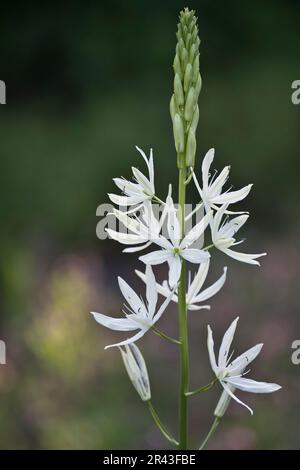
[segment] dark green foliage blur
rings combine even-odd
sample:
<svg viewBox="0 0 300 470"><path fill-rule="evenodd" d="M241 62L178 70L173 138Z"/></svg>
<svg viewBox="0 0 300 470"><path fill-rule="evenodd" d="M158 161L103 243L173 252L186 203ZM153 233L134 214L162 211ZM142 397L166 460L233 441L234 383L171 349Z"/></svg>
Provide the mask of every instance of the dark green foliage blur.
<svg viewBox="0 0 300 470"><path fill-rule="evenodd" d="M111 241L99 241L96 236L96 206L108 200L106 193L114 190L112 177L122 175L129 178L131 165L144 166L134 147L154 148L157 193L165 198L168 181L176 188L177 170L169 108L173 76L172 66L178 13L186 4L198 14L203 85L199 101L200 115L197 137L196 169L201 170L200 161L209 148L216 147L216 169L231 163L231 181L236 188L254 182L253 191L243 206L252 213L248 225L249 250L269 251L260 270L220 258L214 276L226 262L230 269L228 284L213 302L211 313L194 312L191 337L193 384L196 388L211 379L205 346L206 323L216 325L219 337L237 312L241 315L239 351L263 340L266 348L254 367L255 377L282 383L283 391L275 397L243 397L256 411L253 419L233 403L211 448L300 448L300 367L290 364L291 342L300 336L299 303L297 292L299 283L300 137L300 107L291 103L291 83L300 78L300 3L292 0L212 2L208 0L184 2L173 0L144 2L115 0L108 2L22 3L1 5L0 26L0 79L6 81L7 105L0 105L0 293L0 338L7 343L7 366L0 365L0 448L114 448L163 447L164 443L126 376L117 351L103 351L104 346L117 336L96 325L88 313L91 309L110 314L119 312L121 301L116 282L117 274L125 275L135 286L139 285L132 272L138 262L133 256L121 255L121 248ZM149 366L155 403L170 426L176 432L177 353L157 338L149 337L142 346ZM192 402L191 432L197 445L209 425L219 389ZM165 330L176 335L176 310L174 306L162 323ZM195 193L190 190L190 200L196 202Z"/></svg>

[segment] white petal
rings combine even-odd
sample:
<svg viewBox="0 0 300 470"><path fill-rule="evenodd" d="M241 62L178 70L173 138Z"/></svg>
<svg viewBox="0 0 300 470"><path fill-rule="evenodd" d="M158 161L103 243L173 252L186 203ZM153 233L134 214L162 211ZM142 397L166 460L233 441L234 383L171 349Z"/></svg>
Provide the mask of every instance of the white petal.
<svg viewBox="0 0 300 470"><path fill-rule="evenodd" d="M130 217L123 212L116 209L115 210L114 208L113 213L120 222L129 230L137 235L141 235L142 224L141 223L138 219Z"/></svg>
<svg viewBox="0 0 300 470"><path fill-rule="evenodd" d="M170 292L169 296L168 296L160 307L158 311L154 317L153 320L153 324L155 324L160 318L166 309L169 304L172 299L173 301L173 297L175 289L175 288Z"/></svg>
<svg viewBox="0 0 300 470"><path fill-rule="evenodd" d="M212 212L209 212L203 217L201 221L192 228L184 238L180 244L180 248L184 249L188 247L194 243L204 232L211 219Z"/></svg>
<svg viewBox="0 0 300 470"><path fill-rule="evenodd" d="M205 262L201 263L197 272L192 282L189 286L187 296L187 302L190 303L197 293L199 293L204 283L207 276L210 264L210 258L208 258Z"/></svg>
<svg viewBox="0 0 300 470"><path fill-rule="evenodd" d="M168 214L168 225L167 223L168 229L168 233L170 238L173 245L173 246L177 247L179 245L180 241L180 224L177 215L177 211L174 209L173 200L169 207Z"/></svg>
<svg viewBox="0 0 300 470"><path fill-rule="evenodd" d="M248 214L244 214L236 217L227 222L219 231L221 235L225 238L232 238L245 223L248 220L249 216Z"/></svg>
<svg viewBox="0 0 300 470"><path fill-rule="evenodd" d="M154 193L154 174L153 155L153 151L154 150L150 149L150 155L149 160L148 160L146 155L143 150L136 146L136 148L143 158L147 165L149 173L149 179Z"/></svg>
<svg viewBox="0 0 300 470"><path fill-rule="evenodd" d="M155 312L158 296L156 286L156 281L151 267L148 263L148 265L146 265L146 296L148 303L148 308L149 318L153 318Z"/></svg>
<svg viewBox="0 0 300 470"><path fill-rule="evenodd" d="M121 196L109 193L108 194L108 195L111 201L115 204L119 206L129 206L137 204L147 199L147 195L135 196Z"/></svg>
<svg viewBox="0 0 300 470"><path fill-rule="evenodd" d="M213 284L209 287L204 290L193 298L193 303L196 302L202 302L210 298L220 291L220 290L223 286L226 280L227 271L227 267L224 267L223 273L219 279Z"/></svg>
<svg viewBox="0 0 300 470"><path fill-rule="evenodd" d="M271 393L276 391L282 388L280 385L273 383L260 382L242 377L229 377L225 379L227 380L226 381L232 384L237 388L243 391L249 392L252 393L258 393L262 394L267 393Z"/></svg>
<svg viewBox="0 0 300 470"><path fill-rule="evenodd" d="M145 306L141 299L140 298L130 286L120 277L118 277L118 280L119 286L123 296L124 297L131 308L136 314L141 314L146 315L146 311Z"/></svg>
<svg viewBox="0 0 300 470"><path fill-rule="evenodd" d="M153 189L149 180L136 168L132 167L132 170L134 175L136 179L147 195L152 196L153 196Z"/></svg>
<svg viewBox="0 0 300 470"><path fill-rule="evenodd" d="M192 175L194 182L195 185L202 200L203 200L203 192L197 179L195 172L193 171ZM207 188L206 189L207 191Z"/></svg>
<svg viewBox="0 0 300 470"><path fill-rule="evenodd" d="M181 256L188 261L196 264L205 262L210 256L209 252L204 250L196 249L185 249L180 252Z"/></svg>
<svg viewBox="0 0 300 470"><path fill-rule="evenodd" d="M140 185L137 184L127 180L123 178L113 178L113 180L117 187L124 193L128 196L141 196L141 190Z"/></svg>
<svg viewBox="0 0 300 470"><path fill-rule="evenodd" d="M260 263L254 259L267 255L265 254L267 253L255 254L247 254L239 252L237 252L227 248L228 249L221 250L230 257L238 261L243 262L248 264L257 265L258 265L259 267Z"/></svg>
<svg viewBox="0 0 300 470"><path fill-rule="evenodd" d="M224 184L225 184L228 178L229 173L230 169L230 166L227 166L223 168L223 169L216 179L213 182L210 186L209 189L210 194L218 196L220 193ZM215 196L213 199L213 203L215 200Z"/></svg>
<svg viewBox="0 0 300 470"><path fill-rule="evenodd" d="M122 251L125 253L132 253L136 252L141 251L149 247L152 243L151 241L150 241L145 244L140 246L130 248L126 248Z"/></svg>
<svg viewBox="0 0 300 470"><path fill-rule="evenodd" d="M165 250L173 250L174 247L173 246L170 242L170 241L166 239L166 238L161 235L156 239L153 240L153 244L154 243L159 246Z"/></svg>
<svg viewBox="0 0 300 470"><path fill-rule="evenodd" d="M220 369L224 369L226 367L228 355L235 332L237 324L239 317L237 317L231 324L225 333L223 337L219 352L218 362L218 366Z"/></svg>
<svg viewBox="0 0 300 470"><path fill-rule="evenodd" d="M142 330L132 337L118 343L106 346L104 349L107 349L112 347L125 346L126 344L130 344L135 342L141 338L148 330L146 329L144 329Z"/></svg>
<svg viewBox="0 0 300 470"><path fill-rule="evenodd" d="M148 242L148 240L140 236L134 234L130 234L119 232L117 232L111 229L106 229L106 230L110 237L111 238L117 241L122 244L129 245L134 245L141 244L147 242Z"/></svg>
<svg viewBox="0 0 300 470"><path fill-rule="evenodd" d="M251 184L250 184L245 187L239 190L226 192L222 194L217 197L213 198L213 203L218 204L223 204L227 203L230 204L235 203L244 199L249 193L253 185Z"/></svg>
<svg viewBox="0 0 300 470"><path fill-rule="evenodd" d="M153 189L153 192L155 192L154 189L154 170L153 155L153 151L151 147L150 151L150 155L148 163L149 177L151 185Z"/></svg>
<svg viewBox="0 0 300 470"><path fill-rule="evenodd" d="M245 352L232 361L229 365L226 366L229 371L230 375L238 375L243 372L248 365L255 359L260 352L263 346L263 343L260 343L249 349Z"/></svg>
<svg viewBox="0 0 300 470"><path fill-rule="evenodd" d="M106 327L112 330L121 331L132 331L138 329L137 325L132 323L129 318L116 318L107 316L100 313L95 312L91 312L97 322Z"/></svg>
<svg viewBox="0 0 300 470"><path fill-rule="evenodd" d="M156 265L161 264L173 258L173 254L168 251L164 250L157 250L142 256L138 258L140 260L146 264Z"/></svg>
<svg viewBox="0 0 300 470"><path fill-rule="evenodd" d="M214 216L211 223L212 237L213 242L215 243L215 242L218 238L218 233L221 222L222 219L228 207L228 204L224 204L224 205L220 207Z"/></svg>
<svg viewBox="0 0 300 470"><path fill-rule="evenodd" d="M181 271L181 260L179 256L172 256L172 258L168 260L169 266L169 284L171 288L172 288L177 285L178 282L180 277Z"/></svg>
<svg viewBox="0 0 300 470"><path fill-rule="evenodd" d="M207 189L209 182L209 173L210 167L214 158L215 149L213 148L206 153L206 154L203 160L202 165L202 170L203 188L206 189Z"/></svg>
<svg viewBox="0 0 300 470"><path fill-rule="evenodd" d="M230 391L230 386L225 383L225 381L221 381L221 383L223 387L228 394L229 395L238 403L244 406L250 411L251 415L253 415L253 410L247 405L235 396L231 390Z"/></svg>
<svg viewBox="0 0 300 470"><path fill-rule="evenodd" d="M191 304L187 304L187 306L188 310L193 311L197 311L202 309L209 310L211 309L210 305L201 305Z"/></svg>
<svg viewBox="0 0 300 470"><path fill-rule="evenodd" d="M209 355L210 362L212 369L216 376L217 376L218 372L218 367L217 367L215 355L214 350L214 342L213 338L212 331L209 325L208 326L208 331L207 344Z"/></svg>

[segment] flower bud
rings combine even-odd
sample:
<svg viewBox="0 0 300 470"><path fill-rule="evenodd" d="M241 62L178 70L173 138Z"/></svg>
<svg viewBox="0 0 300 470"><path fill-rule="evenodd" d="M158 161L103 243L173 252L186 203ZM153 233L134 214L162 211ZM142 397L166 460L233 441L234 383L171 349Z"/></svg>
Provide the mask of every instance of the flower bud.
<svg viewBox="0 0 300 470"><path fill-rule="evenodd" d="M186 165L193 168L194 167L196 151L196 140L195 135L192 129L190 129L188 135L186 151Z"/></svg>
<svg viewBox="0 0 300 470"><path fill-rule="evenodd" d="M199 72L199 54L197 54L194 60L193 65L193 78L192 76L193 83L196 83L197 81L198 76Z"/></svg>
<svg viewBox="0 0 300 470"><path fill-rule="evenodd" d="M185 70L184 81L184 88L185 94L188 91L190 83L192 78L193 72L192 66L189 62Z"/></svg>
<svg viewBox="0 0 300 470"><path fill-rule="evenodd" d="M198 73L198 76L197 81L195 87L195 92L196 100L198 100L198 97L200 93L202 86L202 79L200 73Z"/></svg>
<svg viewBox="0 0 300 470"><path fill-rule="evenodd" d="M196 51L196 49L195 44L192 44L192 45L189 52L189 60L192 64L193 62Z"/></svg>
<svg viewBox="0 0 300 470"><path fill-rule="evenodd" d="M229 394L224 390L221 396L214 412L214 415L219 418L222 418L227 410L228 407L231 400L231 398ZM228 385L229 389L233 392L234 391L235 387L229 384Z"/></svg>
<svg viewBox="0 0 300 470"><path fill-rule="evenodd" d="M182 72L179 58L178 53L176 53L173 64L173 66L175 74L179 74L178 75L182 80Z"/></svg>
<svg viewBox="0 0 300 470"><path fill-rule="evenodd" d="M187 99L186 97L185 111L184 116L186 121L191 121L194 112L195 104L195 91L194 87L191 87L188 92Z"/></svg>
<svg viewBox="0 0 300 470"><path fill-rule="evenodd" d="M174 94L173 94L170 101L170 113L172 120L173 121L174 121L175 115L177 111L175 100Z"/></svg>
<svg viewBox="0 0 300 470"><path fill-rule="evenodd" d="M175 98L178 105L181 106L184 104L184 97L182 85L182 84L179 76L177 72L175 75L174 82L174 88Z"/></svg>
<svg viewBox="0 0 300 470"><path fill-rule="evenodd" d="M151 395L150 384L146 364L142 355L138 347L133 343L119 348L121 353L124 364L129 377L133 385L143 401L148 401L151 399Z"/></svg>
<svg viewBox="0 0 300 470"><path fill-rule="evenodd" d="M192 129L195 134L196 132L196 131L199 119L199 109L198 105L197 105L194 112L192 120L190 127L190 129Z"/></svg>
<svg viewBox="0 0 300 470"><path fill-rule="evenodd" d="M188 33L186 39L186 49L188 50L190 46L191 39L191 35L192 34Z"/></svg>
<svg viewBox="0 0 300 470"><path fill-rule="evenodd" d="M184 42L182 38L181 37L178 43L179 47L179 50L181 54L184 48L185 47Z"/></svg>
<svg viewBox="0 0 300 470"><path fill-rule="evenodd" d="M174 118L173 125L174 138L175 142L175 146L177 153L180 153L184 151L184 129L182 120L179 114L177 113L176 113Z"/></svg>
<svg viewBox="0 0 300 470"><path fill-rule="evenodd" d="M184 47L181 53L181 61L183 70L185 70L186 66L187 65L189 56L187 51Z"/></svg>

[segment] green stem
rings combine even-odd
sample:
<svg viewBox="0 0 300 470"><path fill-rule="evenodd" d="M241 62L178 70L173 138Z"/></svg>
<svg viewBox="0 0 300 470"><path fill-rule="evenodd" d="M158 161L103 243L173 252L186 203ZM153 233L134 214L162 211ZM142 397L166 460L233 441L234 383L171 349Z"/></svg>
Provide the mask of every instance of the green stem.
<svg viewBox="0 0 300 470"><path fill-rule="evenodd" d="M180 352L180 367L181 371L180 376L179 416L179 449L187 449L187 398L186 394L189 388L189 361L188 340L187 319L186 296L186 264L184 259L182 259L182 266L180 280L178 288L178 302L179 322ZM185 177L185 168L179 167L179 213L181 233L181 239L184 235L185 215L185 196L186 192ZM183 158L179 154L179 160Z"/></svg>
<svg viewBox="0 0 300 470"><path fill-rule="evenodd" d="M164 339L176 344L181 344L180 341L177 340L167 335L161 331L153 325L151 328L156 335Z"/></svg>
<svg viewBox="0 0 300 470"><path fill-rule="evenodd" d="M152 401L147 401L148 408L153 419L155 423L160 430L163 435L165 436L168 441L177 446L178 446L178 442L173 438L162 423L160 419L151 402Z"/></svg>
<svg viewBox="0 0 300 470"><path fill-rule="evenodd" d="M203 450L210 438L212 437L216 430L218 426L221 419L222 418L216 417L206 437L200 447L199 450Z"/></svg>
<svg viewBox="0 0 300 470"><path fill-rule="evenodd" d="M193 391L185 393L187 397L196 395L197 394L201 392L204 392L210 390L217 381L219 379L215 378L213 381L208 384L197 389Z"/></svg>

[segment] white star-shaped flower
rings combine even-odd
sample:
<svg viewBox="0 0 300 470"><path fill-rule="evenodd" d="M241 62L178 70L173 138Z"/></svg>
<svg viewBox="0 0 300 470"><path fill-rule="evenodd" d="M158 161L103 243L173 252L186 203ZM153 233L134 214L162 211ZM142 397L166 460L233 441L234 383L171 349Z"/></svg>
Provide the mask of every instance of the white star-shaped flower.
<svg viewBox="0 0 300 470"><path fill-rule="evenodd" d="M222 219L226 212L228 204L224 204L216 213L212 219L211 224L211 228L212 240L215 247L229 256L239 261L250 264L259 265L261 264L256 259L267 254L266 253L256 254L247 254L235 251L229 248L243 242L241 241L237 242L234 237L235 233L243 226L250 215L245 214L237 216L230 220L225 219L222 224Z"/></svg>
<svg viewBox="0 0 300 470"><path fill-rule="evenodd" d="M210 168L214 158L215 149L210 149L205 156L202 163L202 189L200 186L195 174L193 172L193 178L197 189L204 204L206 211L207 211L211 208L217 210L220 205L227 204L232 204L242 200L249 194L252 184L250 184L239 190L222 192L223 187L229 176L230 166L226 166L217 177L210 178Z"/></svg>
<svg viewBox="0 0 300 470"><path fill-rule="evenodd" d="M186 296L186 303L188 311L189 310L211 309L209 305L197 305L209 299L219 292L226 280L227 268L224 267L223 273L217 281L202 291L201 290L206 279L210 263L209 257L205 262L201 263L197 272L192 281L190 276L188 288ZM171 292L167 281L164 281L162 285L158 283L156 284L158 293L168 298ZM141 271L135 270L136 274L146 283L146 276ZM176 290L171 300L177 303L178 299Z"/></svg>
<svg viewBox="0 0 300 470"><path fill-rule="evenodd" d="M160 318L170 302L173 294L173 291L156 312L157 299L158 297L155 278L151 266L146 266L146 296L147 302L145 303L125 281L120 277L118 277L119 286L122 293L127 302L126 308L129 313L123 311L125 318L116 318L95 312L91 312L97 322L106 327L112 330L123 331L130 331L139 330L139 332L133 336L123 341L105 347L105 349L115 346L123 346L135 342L143 336Z"/></svg>
<svg viewBox="0 0 300 470"><path fill-rule="evenodd" d="M181 262L183 258L189 262L199 264L207 260L211 256L207 251L190 247L204 232L210 220L211 214L209 213L204 216L198 224L196 224L181 240L180 227L180 223L178 219L177 213L172 200L169 196L167 203L168 209L168 222L167 224L169 240L162 235L153 242L163 249L146 254L138 258L146 264L154 265L158 265L162 263L167 262L169 266L169 286L173 289L178 282L181 272Z"/></svg>
<svg viewBox="0 0 300 470"><path fill-rule="evenodd" d="M224 334L219 351L218 359L217 361L214 351L214 344L212 330L208 324L208 336L207 341L210 363L213 371L222 386L229 396L235 400L235 401L244 406L253 414L253 412L251 408L236 397L233 392L234 388L251 393L271 393L281 389L280 385L273 383L258 382L244 377L244 371L248 365L255 359L262 349L263 344L258 344L245 352L232 361L231 362L232 353L230 356L229 353L230 349L235 332L238 320L238 316L231 324L227 331Z"/></svg>
<svg viewBox="0 0 300 470"><path fill-rule="evenodd" d="M129 181L124 178L114 178L113 180L117 186L124 194L121 196L113 194L108 194L111 201L119 206L135 206L134 211L138 210L144 202L153 198L155 194L154 180L154 176L153 153L151 148L150 153L149 161L144 153L137 145L136 148L140 153L145 161L148 169L149 174L148 178L141 173L141 171L134 167L132 167L133 174L136 182Z"/></svg>

